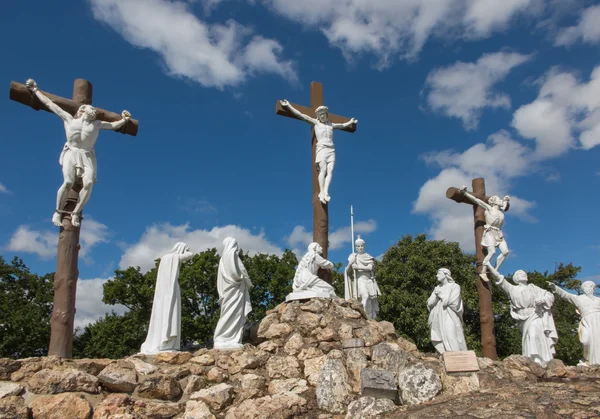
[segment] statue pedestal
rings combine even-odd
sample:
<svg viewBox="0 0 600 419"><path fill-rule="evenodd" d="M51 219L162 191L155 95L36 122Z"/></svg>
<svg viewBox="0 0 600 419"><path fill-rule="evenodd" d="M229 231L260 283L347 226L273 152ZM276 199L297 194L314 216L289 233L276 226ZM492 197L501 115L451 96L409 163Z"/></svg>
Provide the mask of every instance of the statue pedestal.
<svg viewBox="0 0 600 419"><path fill-rule="evenodd" d="M333 294L317 291L313 291L307 290L305 291L298 291L290 293L286 297L286 302L300 300L305 300L315 298L335 299L340 298Z"/></svg>

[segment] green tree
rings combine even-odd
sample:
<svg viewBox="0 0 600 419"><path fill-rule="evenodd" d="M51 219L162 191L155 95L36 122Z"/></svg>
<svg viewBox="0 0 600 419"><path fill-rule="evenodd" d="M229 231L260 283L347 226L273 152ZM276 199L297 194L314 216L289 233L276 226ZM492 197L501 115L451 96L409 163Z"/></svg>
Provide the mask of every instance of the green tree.
<svg viewBox="0 0 600 419"><path fill-rule="evenodd" d="M444 267L450 269L453 278L461 287L464 309L465 335L468 347L480 352L478 300L475 279L475 256L462 251L457 243L440 240L427 240L426 235L422 234L414 237L410 235L403 236L399 242L387 250L381 262L376 264L376 277L383 295L379 299L380 310L379 319L392 322L402 336L413 341L421 351L435 351L430 342L430 333L428 325L428 313L426 302L437 283L436 274L438 269Z"/></svg>
<svg viewBox="0 0 600 419"><path fill-rule="evenodd" d="M0 255L0 357L8 357L19 358L35 356L42 356L47 354L50 332L50 326L49 322L53 304L53 273L42 276L32 274L20 258L15 257L8 265Z"/></svg>

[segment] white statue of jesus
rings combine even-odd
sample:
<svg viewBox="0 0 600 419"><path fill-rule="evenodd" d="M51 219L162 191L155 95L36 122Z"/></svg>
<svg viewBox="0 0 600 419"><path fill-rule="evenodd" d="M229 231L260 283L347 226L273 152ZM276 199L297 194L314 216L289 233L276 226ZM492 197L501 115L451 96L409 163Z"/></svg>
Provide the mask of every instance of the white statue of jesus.
<svg viewBox="0 0 600 419"><path fill-rule="evenodd" d="M498 247L501 253L497 258L495 269L498 270L509 253L508 247L502 232L505 217L503 212L508 211L510 204L510 196L505 196L503 200L496 196L490 197L487 203L467 192L467 187L463 186L460 192L472 202L485 210L485 223L481 244L486 248L487 253L484 259L480 276L484 281L488 282L489 280L486 274L488 266Z"/></svg>
<svg viewBox="0 0 600 419"><path fill-rule="evenodd" d="M66 141L59 159L62 169L64 180L62 185L59 189L57 195L56 209L52 219L53 224L59 227L62 225L61 218L61 213L69 192L75 183L77 177L82 179L83 186L79 194L79 198L76 206L72 213L71 224L76 227L80 226L81 211L90 198L93 186L96 181L97 164L94 147L98 137L99 130L116 130L123 126L130 118L131 114L125 110L121 114L123 119L115 122L97 121L95 108L90 105L81 105L78 111L74 117L54 103L39 90L36 83L33 79L27 79L26 85L48 109L60 117L64 123Z"/></svg>
<svg viewBox="0 0 600 419"><path fill-rule="evenodd" d="M296 109L286 100L282 100L281 105L302 120L314 126L314 130L317 141L315 162L319 172L318 179L320 191L318 197L321 202L325 204L331 199L328 193L329 188L335 163L335 153L333 139L333 130L346 128L358 122L354 117L344 124L332 123L328 118L328 107L324 106L319 106L315 111L317 119L311 117L302 113Z"/></svg>

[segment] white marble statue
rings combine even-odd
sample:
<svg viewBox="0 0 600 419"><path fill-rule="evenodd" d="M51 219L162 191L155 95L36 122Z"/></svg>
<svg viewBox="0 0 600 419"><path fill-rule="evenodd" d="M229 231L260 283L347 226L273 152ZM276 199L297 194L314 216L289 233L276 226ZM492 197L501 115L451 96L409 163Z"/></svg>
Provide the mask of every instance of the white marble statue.
<svg viewBox="0 0 600 419"><path fill-rule="evenodd" d="M493 196L488 199L488 204L467 192L467 187L464 186L460 189L462 194L475 204L483 208L485 212L485 223L481 244L487 251L480 276L485 282L489 281L486 274L487 270L486 266L490 262L496 251L496 247L500 249L501 254L497 257L495 269L498 270L509 253L508 247L502 232L505 217L504 212L508 210L510 205L510 196L505 196L503 200L497 196Z"/></svg>
<svg viewBox="0 0 600 419"><path fill-rule="evenodd" d="M593 281L585 281L581 286L584 295L576 295L569 293L552 283L548 282L549 287L557 295L573 304L576 308L581 317L578 333L579 339L583 345L585 362L580 363L589 365L600 364L600 298L594 296L594 292L596 285Z"/></svg>
<svg viewBox="0 0 600 419"><path fill-rule="evenodd" d="M365 241L358 236L355 242L356 252L351 254L348 259L348 263L344 272L345 280L345 299L353 298L361 300L368 318L375 319L379 311L378 298L381 294L381 292L376 281L374 273L374 257L365 252Z"/></svg>
<svg viewBox="0 0 600 419"><path fill-rule="evenodd" d="M180 289L178 281L181 262L189 260L194 256L185 243L178 242L170 252L161 258L158 269L152 311L146 340L141 346L141 353L151 355L163 352L176 351L180 350L181 334L181 300Z"/></svg>
<svg viewBox="0 0 600 419"><path fill-rule="evenodd" d="M513 276L514 285L510 284L497 270L493 268L490 262L486 262L488 269L497 280L496 284L507 293L511 301L511 317L515 319L522 335L522 353L544 367L553 357L558 337L551 310L555 297L549 292L532 284L528 284L527 274L522 270L516 271Z"/></svg>
<svg viewBox="0 0 600 419"><path fill-rule="evenodd" d="M316 119L302 113L296 109L286 100L282 100L281 105L302 120L314 126L314 130L317 141L315 162L319 172L318 179L320 191L318 198L323 203L329 202L331 198L328 193L335 164L335 153L333 139L333 130L346 128L359 122L353 118L344 124L332 123L328 118L328 107L324 106L319 106L315 111Z"/></svg>
<svg viewBox="0 0 600 419"><path fill-rule="evenodd" d="M439 284L435 288L427 302L427 307L429 311L429 317L428 322L430 329L430 335L431 341L436 350L441 354L447 351L466 351L467 348L464 335L463 322L463 305L460 286L454 282L449 269L442 268L437 271L437 280Z"/></svg>
<svg viewBox="0 0 600 419"><path fill-rule="evenodd" d="M229 237L223 240L224 249L219 264L217 281L220 309L220 317L214 332L214 349L236 349L242 347L242 339L244 327L248 315L252 310L249 293L249 289L253 286L246 269L239 257L239 251L236 239Z"/></svg>
<svg viewBox="0 0 600 419"><path fill-rule="evenodd" d="M297 268L293 281L293 292L286 297L286 301L314 298L316 297L325 298L337 298L333 287L317 276L319 268L334 270L334 264L322 257L322 247L317 243L311 243L308 247L308 252L302 257Z"/></svg>
<svg viewBox="0 0 600 419"><path fill-rule="evenodd" d="M131 114L125 110L121 113L122 119L120 121L112 122L101 121L96 119L96 109L90 105L82 105L74 117L54 103L39 90L34 80L28 78L26 85L48 109L60 117L64 123L66 141L59 159L62 169L64 181L57 194L56 210L52 218L53 225L61 226L61 213L69 192L77 178L81 178L83 184L77 204L72 213L71 224L76 227L80 226L81 212L91 196L93 186L96 182L97 164L94 148L100 130L116 130L123 126L130 118Z"/></svg>

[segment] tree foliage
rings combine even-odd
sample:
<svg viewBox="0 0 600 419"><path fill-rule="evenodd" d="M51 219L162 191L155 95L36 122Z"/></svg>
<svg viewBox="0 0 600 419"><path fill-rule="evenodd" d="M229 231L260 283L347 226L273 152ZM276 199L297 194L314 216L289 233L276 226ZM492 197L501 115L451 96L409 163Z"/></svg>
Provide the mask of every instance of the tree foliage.
<svg viewBox="0 0 600 419"><path fill-rule="evenodd" d="M16 257L8 265L0 255L0 357L10 357L19 358L45 355L47 352L50 333L50 326L49 322L53 304L53 273L42 276L31 273L22 260Z"/></svg>

